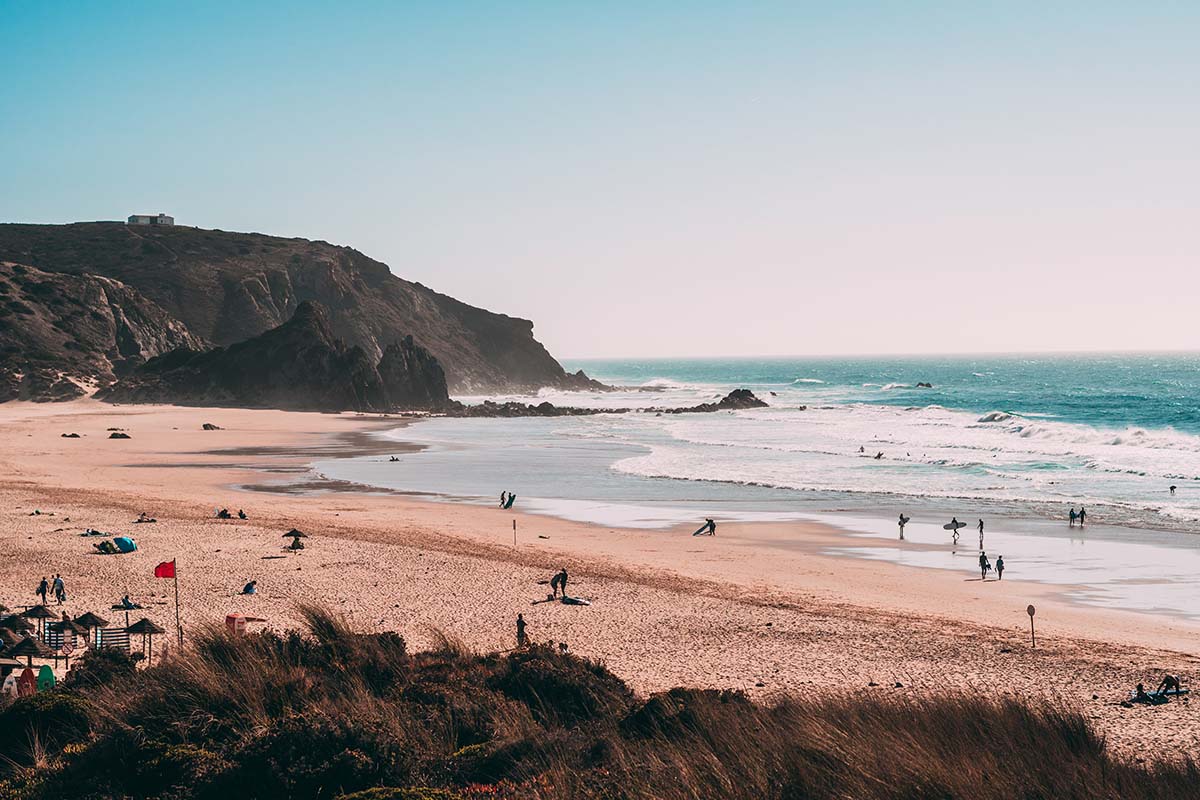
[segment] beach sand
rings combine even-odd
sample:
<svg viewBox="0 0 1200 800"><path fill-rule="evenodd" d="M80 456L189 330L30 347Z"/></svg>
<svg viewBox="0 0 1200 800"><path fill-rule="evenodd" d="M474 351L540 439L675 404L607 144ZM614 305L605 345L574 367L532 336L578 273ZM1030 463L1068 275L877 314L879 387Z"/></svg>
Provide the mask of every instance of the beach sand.
<svg viewBox="0 0 1200 800"><path fill-rule="evenodd" d="M818 523L721 523L717 537L691 537L692 527L663 531L620 530L458 503L442 503L311 480L306 465L317 457L400 452L404 446L374 440L368 433L401 424L395 417L147 406L119 407L86 400L63 404L8 403L0 407L0 465L6 478L0 491L0 601L13 608L36 602L33 589L41 576L64 575L72 614L93 610L115 622L124 617L108 609L126 593L147 606L146 616L174 632L173 583L152 577L155 564L177 558L185 631L240 610L279 630L296 624L298 603L319 603L342 613L360 630L398 630L414 648L429 646L442 632L480 651L513 647L515 615L524 613L533 640L566 642L576 654L600 660L642 694L679 685L742 689L761 699L777 693L865 692L926 695L949 691L1017 696L1079 709L1120 752L1150 759L1175 757L1200 750L1200 721L1185 700L1154 708L1118 706L1136 682L1155 686L1165 671L1200 681L1200 660L1191 655L1200 627L1187 621L1074 605L1052 587L1016 580L982 583L957 573L823 554L826 547L872 544ZM570 570L570 593L594 600L588 608L545 603L546 581L561 566ZM95 556L86 526L137 540L136 554ZM282 534L294 526L310 534L303 553L284 555ZM214 519L216 507L245 508L249 521ZM1031 648L1026 606L1037 605L1037 648ZM159 519L155 525L131 524L142 510ZM249 579L258 580L259 595L237 594ZM110 440L108 428L123 428L131 439Z"/></svg>

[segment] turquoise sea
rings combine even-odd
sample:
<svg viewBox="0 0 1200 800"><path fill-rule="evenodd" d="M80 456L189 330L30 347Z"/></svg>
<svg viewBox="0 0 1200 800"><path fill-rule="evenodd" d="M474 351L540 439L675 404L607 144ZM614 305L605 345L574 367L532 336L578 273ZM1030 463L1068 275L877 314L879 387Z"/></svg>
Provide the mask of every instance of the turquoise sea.
<svg viewBox="0 0 1200 800"><path fill-rule="evenodd" d="M821 518L873 539L894 539L897 513L913 516L909 541L943 542L943 521L987 519L990 541L1004 547L1011 574L1068 585L1082 599L1138 609L1200 615L1200 599L1192 580L1200 562L1200 439L1200 354L1122 354L891 358L806 358L571 361L565 364L618 388L610 393L568 393L544 390L535 397L497 397L567 405L643 409L623 414L541 419L430 419L383 435L423 447L393 463L378 456L322 462L316 470L329 477L467 502L494 503L501 490L516 491L525 511L611 525L662 528L710 516L725 520ZM848 552L922 566L972 570L978 552L948 547L946 553L851 545ZM719 398L734 388L749 388L769 404L768 408L706 414L658 415L653 408L686 406ZM1090 523L1086 536L1065 524L1069 508L1086 507Z"/></svg>

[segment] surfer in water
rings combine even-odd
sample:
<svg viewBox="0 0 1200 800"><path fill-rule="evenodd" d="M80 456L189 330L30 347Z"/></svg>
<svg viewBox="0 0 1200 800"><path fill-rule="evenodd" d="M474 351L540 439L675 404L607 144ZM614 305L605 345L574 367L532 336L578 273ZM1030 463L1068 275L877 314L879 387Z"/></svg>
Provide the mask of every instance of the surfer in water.
<svg viewBox="0 0 1200 800"><path fill-rule="evenodd" d="M982 551L984 546L984 523L982 519L979 519L978 523L979 543L980 550Z"/></svg>
<svg viewBox="0 0 1200 800"><path fill-rule="evenodd" d="M1177 486L1172 484L1169 488L1170 494L1173 495L1175 494Z"/></svg>
<svg viewBox="0 0 1200 800"><path fill-rule="evenodd" d="M990 562L985 552L981 552L979 558L979 563L981 571L981 580L986 580L986 574L991 568Z"/></svg>
<svg viewBox="0 0 1200 800"><path fill-rule="evenodd" d="M1085 507L1081 506L1078 516L1079 524L1082 528L1085 524L1086 512Z"/></svg>
<svg viewBox="0 0 1200 800"><path fill-rule="evenodd" d="M899 536L900 540L904 540L904 530L905 526L910 519L911 518L907 517L902 513L900 513L899 518L898 524L899 528Z"/></svg>
<svg viewBox="0 0 1200 800"><path fill-rule="evenodd" d="M1069 513L1069 527L1074 527L1076 521L1077 515L1075 510L1072 506Z"/></svg>

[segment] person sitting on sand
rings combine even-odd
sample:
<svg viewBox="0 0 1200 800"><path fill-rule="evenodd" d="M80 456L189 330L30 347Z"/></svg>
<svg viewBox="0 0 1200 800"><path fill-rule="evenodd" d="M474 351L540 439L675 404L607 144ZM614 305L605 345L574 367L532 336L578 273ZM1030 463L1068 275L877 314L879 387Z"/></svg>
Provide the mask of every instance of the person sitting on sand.
<svg viewBox="0 0 1200 800"><path fill-rule="evenodd" d="M517 644L518 648L524 647L528 645L528 638L526 632L526 624L522 614L519 613L516 621L516 628Z"/></svg>
<svg viewBox="0 0 1200 800"><path fill-rule="evenodd" d="M216 512L216 517L220 519L231 519L232 516L227 508L222 508Z"/></svg>
<svg viewBox="0 0 1200 800"><path fill-rule="evenodd" d="M135 524L156 523L157 521L155 518L151 517L145 512L141 512L136 520L135 519Z"/></svg>
<svg viewBox="0 0 1200 800"><path fill-rule="evenodd" d="M238 518L242 520L246 520L249 518L248 517L244 511L245 510L239 509L238 514Z"/></svg>
<svg viewBox="0 0 1200 800"><path fill-rule="evenodd" d="M1069 513L1069 527L1074 527L1076 522L1077 514L1074 508L1072 506Z"/></svg>
<svg viewBox="0 0 1200 800"><path fill-rule="evenodd" d="M1178 678L1172 675L1166 674L1155 691L1155 694L1161 695L1167 692L1172 692L1177 693L1181 691L1182 687Z"/></svg>
<svg viewBox="0 0 1200 800"><path fill-rule="evenodd" d="M986 580L986 574L991 568L990 562L985 552L981 552L979 558L979 563L981 571L981 580Z"/></svg>
<svg viewBox="0 0 1200 800"><path fill-rule="evenodd" d="M253 595L257 593L257 580L250 580L244 587L241 593L243 595Z"/></svg>
<svg viewBox="0 0 1200 800"><path fill-rule="evenodd" d="M1144 686L1141 682L1136 685L1133 701L1135 702L1152 703L1152 699L1145 691Z"/></svg>
<svg viewBox="0 0 1200 800"><path fill-rule="evenodd" d="M1002 577L1004 569L1004 562L1002 556L998 556L995 566L997 573L997 579L1002 581Z"/></svg>
<svg viewBox="0 0 1200 800"><path fill-rule="evenodd" d="M141 609L140 605L133 602L128 594L125 594L119 604L122 609L127 610L132 610Z"/></svg>
<svg viewBox="0 0 1200 800"><path fill-rule="evenodd" d="M905 526L910 519L900 512L898 526L899 524L899 536L900 540L904 540L904 530Z"/></svg>

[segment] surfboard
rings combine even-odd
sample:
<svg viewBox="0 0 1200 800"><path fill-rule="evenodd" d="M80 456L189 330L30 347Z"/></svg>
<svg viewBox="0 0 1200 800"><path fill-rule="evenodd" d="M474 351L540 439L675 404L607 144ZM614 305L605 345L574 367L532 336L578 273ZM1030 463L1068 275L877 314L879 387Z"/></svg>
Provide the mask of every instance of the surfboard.
<svg viewBox="0 0 1200 800"><path fill-rule="evenodd" d="M52 669L47 665L43 665L38 672L37 679L37 686L39 692L48 690L54 687L56 683L56 679Z"/></svg>
<svg viewBox="0 0 1200 800"><path fill-rule="evenodd" d="M967 523L961 522L956 523L958 524L950 523L946 523L943 527L944 530L954 530L963 528L967 527Z"/></svg>
<svg viewBox="0 0 1200 800"><path fill-rule="evenodd" d="M17 683L17 673L13 672L6 677L0 690L0 693L14 698L18 696Z"/></svg>
<svg viewBox="0 0 1200 800"><path fill-rule="evenodd" d="M37 693L37 681L32 669L27 667L21 673L17 679L17 685L18 695L23 697Z"/></svg>

